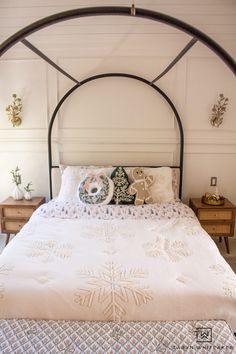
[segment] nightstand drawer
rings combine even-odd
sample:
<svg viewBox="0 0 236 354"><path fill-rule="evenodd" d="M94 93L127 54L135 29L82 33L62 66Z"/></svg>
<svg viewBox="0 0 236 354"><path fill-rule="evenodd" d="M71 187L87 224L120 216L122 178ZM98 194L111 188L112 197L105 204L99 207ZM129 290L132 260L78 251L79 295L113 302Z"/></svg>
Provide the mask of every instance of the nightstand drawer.
<svg viewBox="0 0 236 354"><path fill-rule="evenodd" d="M202 224L202 226L205 230L206 232L210 234L214 234L218 235L218 234L222 236L225 234L229 235L231 232L231 224Z"/></svg>
<svg viewBox="0 0 236 354"><path fill-rule="evenodd" d="M202 210L202 209L198 211L198 216L199 220L232 220L233 215L233 211L231 210Z"/></svg>
<svg viewBox="0 0 236 354"><path fill-rule="evenodd" d="M23 227L26 222L22 221L17 221L5 220L3 223L3 232L10 232L14 233L15 231L15 233L19 232L22 227Z"/></svg>
<svg viewBox="0 0 236 354"><path fill-rule="evenodd" d="M22 218L26 218L28 219L32 214L34 210L33 208L25 208L15 207L17 208L4 207L3 210L3 216L6 217L15 218L17 217Z"/></svg>

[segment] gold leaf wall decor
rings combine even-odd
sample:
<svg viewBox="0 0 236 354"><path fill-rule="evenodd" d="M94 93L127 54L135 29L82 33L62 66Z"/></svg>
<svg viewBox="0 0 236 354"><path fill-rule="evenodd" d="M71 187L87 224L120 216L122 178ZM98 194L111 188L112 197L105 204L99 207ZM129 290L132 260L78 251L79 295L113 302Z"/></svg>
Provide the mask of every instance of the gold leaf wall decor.
<svg viewBox="0 0 236 354"><path fill-rule="evenodd" d="M223 121L223 116L226 110L226 109L229 99L224 96L225 95L221 93L219 96L217 103L215 104L214 105L212 109L212 113L210 121L212 125L213 126L218 128L222 123Z"/></svg>
<svg viewBox="0 0 236 354"><path fill-rule="evenodd" d="M6 107L6 111L8 116L8 118L11 122L13 126L14 127L19 126L22 122L22 118L21 120L20 114L22 110L22 103L20 98L18 98L16 94L12 94L12 104L11 104Z"/></svg>

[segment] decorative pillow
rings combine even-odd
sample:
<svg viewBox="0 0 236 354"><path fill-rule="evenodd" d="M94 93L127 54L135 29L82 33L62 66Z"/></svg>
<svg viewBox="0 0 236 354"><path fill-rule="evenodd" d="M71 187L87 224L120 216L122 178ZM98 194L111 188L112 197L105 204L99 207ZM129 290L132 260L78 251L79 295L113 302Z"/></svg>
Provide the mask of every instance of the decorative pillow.
<svg viewBox="0 0 236 354"><path fill-rule="evenodd" d="M153 176L145 176L142 168L136 167L131 170L131 175L134 182L131 184L129 188L129 192L131 195L135 195L135 205L141 205L145 203L148 204L152 203L153 201L152 197L149 191L149 187L153 182Z"/></svg>
<svg viewBox="0 0 236 354"><path fill-rule="evenodd" d="M78 188L77 195L78 199L83 203L88 204L107 204L111 201L113 194L114 188L114 184L112 180L102 172L103 173L94 174L90 174L83 179L80 184Z"/></svg>
<svg viewBox="0 0 236 354"><path fill-rule="evenodd" d="M95 173L95 174L103 172L108 175L110 175L110 174L113 169L114 168L109 167L105 168L96 166L72 166L60 165L61 173L62 171L61 180L61 184L60 191L58 195L57 200L61 202L72 201L76 202L77 200L78 202L77 196L77 192L78 186L83 179L89 174L91 173Z"/></svg>
<svg viewBox="0 0 236 354"><path fill-rule="evenodd" d="M114 189L113 196L112 200L113 200L115 204L133 204L134 202L134 196L129 194L128 189L130 185L128 178L128 176L123 167L120 166L115 168L111 175L111 178L114 184Z"/></svg>
<svg viewBox="0 0 236 354"><path fill-rule="evenodd" d="M72 166L62 165L60 167L62 172L61 181L61 186L59 194L57 200L63 202L67 201L71 201L78 202L77 196L77 192L78 186L83 178L84 179L89 173L96 173L105 172L106 176L110 176L115 167L83 166ZM143 167L145 175L151 175L154 177L154 181L150 189L151 194L154 202L164 203L165 202L171 202L178 198L178 189L176 188L174 189L176 194L173 193L172 185L174 182L174 178L172 177L173 171L170 167L165 167L149 168ZM132 167L125 167L124 169L129 177ZM132 182L131 178L128 179Z"/></svg>
<svg viewBox="0 0 236 354"><path fill-rule="evenodd" d="M172 172L172 190L173 188L174 198L175 200L179 200L179 195L180 179L180 169L178 168L171 168Z"/></svg>
<svg viewBox="0 0 236 354"><path fill-rule="evenodd" d="M149 187L149 190L153 199L154 204L155 203L165 203L172 202L175 200L172 185L172 169L169 167L161 167L157 168L146 168L144 169L145 175L147 175L151 174L154 178L153 184Z"/></svg>

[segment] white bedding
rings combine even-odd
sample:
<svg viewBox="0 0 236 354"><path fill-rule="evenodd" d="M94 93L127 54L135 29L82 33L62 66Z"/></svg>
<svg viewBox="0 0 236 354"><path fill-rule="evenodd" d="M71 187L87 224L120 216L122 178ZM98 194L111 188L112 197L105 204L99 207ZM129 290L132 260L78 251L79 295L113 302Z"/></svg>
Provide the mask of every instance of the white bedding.
<svg viewBox="0 0 236 354"><path fill-rule="evenodd" d="M0 258L0 318L63 319L92 320L159 321L221 319L226 320L234 331L236 329L236 276L230 267L221 256L213 241L202 228L191 210L180 202L159 205L133 206L85 206L77 204L59 203L53 201L44 205L34 213L30 220L4 250Z"/></svg>

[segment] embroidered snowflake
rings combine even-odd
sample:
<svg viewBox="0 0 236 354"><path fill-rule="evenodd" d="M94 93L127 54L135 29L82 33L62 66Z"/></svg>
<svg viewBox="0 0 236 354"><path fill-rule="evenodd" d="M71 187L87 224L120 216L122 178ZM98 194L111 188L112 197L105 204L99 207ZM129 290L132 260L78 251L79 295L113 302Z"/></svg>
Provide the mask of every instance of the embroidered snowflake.
<svg viewBox="0 0 236 354"><path fill-rule="evenodd" d="M222 282L222 288L224 292L225 296L233 297L236 293L236 282L235 277L230 275L231 274L226 273L226 269L220 264L214 264L210 266L209 267L209 268L215 275L220 276L223 278Z"/></svg>
<svg viewBox="0 0 236 354"><path fill-rule="evenodd" d="M209 269L215 273L216 274L224 274L226 271L224 267L220 264L214 264L210 266L209 265Z"/></svg>
<svg viewBox="0 0 236 354"><path fill-rule="evenodd" d="M161 233L166 233L175 232L174 228L175 229L177 230L182 229L183 234L189 235L205 237L205 233L202 233L202 228L201 228L198 220L194 220L190 218L182 217L184 218L172 218L169 220L165 220L165 223L161 223L157 221L150 223L149 230L157 236Z"/></svg>
<svg viewBox="0 0 236 354"><path fill-rule="evenodd" d="M13 269L13 267L12 266L8 266L4 264L0 266L0 280L4 277L8 276L9 274ZM4 282L2 281L0 281L0 300L4 298L5 289Z"/></svg>
<svg viewBox="0 0 236 354"><path fill-rule="evenodd" d="M9 274L10 272L11 270L12 272L13 268L12 266L8 266L4 264L0 266L0 276L5 276Z"/></svg>
<svg viewBox="0 0 236 354"><path fill-rule="evenodd" d="M106 242L110 242L114 239L118 237L134 237L134 232L129 231L127 228L122 230L122 224L119 224L115 225L114 223L110 222L104 222L100 223L96 223L95 225L90 226L86 226L86 228L80 232L83 237L96 238L104 240Z"/></svg>
<svg viewBox="0 0 236 354"><path fill-rule="evenodd" d="M228 279L225 281L223 281L223 287L222 287L226 296L233 297L236 293L236 281L233 279Z"/></svg>
<svg viewBox="0 0 236 354"><path fill-rule="evenodd" d="M86 288L78 288L74 295L74 301L81 306L91 308L96 302L103 305L103 313L106 320L120 321L126 313L126 309L125 304L133 301L137 307L148 303L148 301L152 300L152 297L148 291L148 288L141 285L139 280L147 277L147 273L140 269L131 269L127 270L112 262L104 264L100 270L96 272L89 270L80 271L78 274L80 278L84 278L89 286Z"/></svg>
<svg viewBox="0 0 236 354"><path fill-rule="evenodd" d="M192 253L191 252L184 241L176 240L170 241L172 240L165 239L162 235L161 237L157 237L155 242L152 242L146 243L142 246L146 249L146 254L151 257L156 257L163 256L169 260L173 262L179 261L182 257L186 257L191 255Z"/></svg>
<svg viewBox="0 0 236 354"><path fill-rule="evenodd" d="M167 220L166 219L164 223L160 223L160 221L149 221L148 225L147 226L147 230L151 232L156 236L158 236L159 233L161 235L167 231L167 232L174 227L178 223L178 219L174 218L173 219Z"/></svg>
<svg viewBox="0 0 236 354"><path fill-rule="evenodd" d="M207 238L209 237L204 234L206 233L202 233L202 229L198 221L199 220L194 220L186 218L182 218L184 219L179 220L180 227L181 225L183 229L183 232L187 235L202 237Z"/></svg>
<svg viewBox="0 0 236 354"><path fill-rule="evenodd" d="M64 259L65 258L69 258L71 255L73 246L69 243L61 243L57 241L53 240L30 240L29 245L27 241L28 250L26 254L28 257L37 258L41 261L44 262L48 262L52 261L55 257L58 258Z"/></svg>
<svg viewBox="0 0 236 354"><path fill-rule="evenodd" d="M124 238L134 237L134 232L132 232L128 229L122 229L122 225L120 224L115 224L111 222L104 222L100 223L96 223L96 224L91 226L87 226L81 232L81 236L87 238L100 239L98 240L105 241L106 245L106 247L103 252L109 255L115 254L117 252L116 245L117 238L121 237Z"/></svg>

